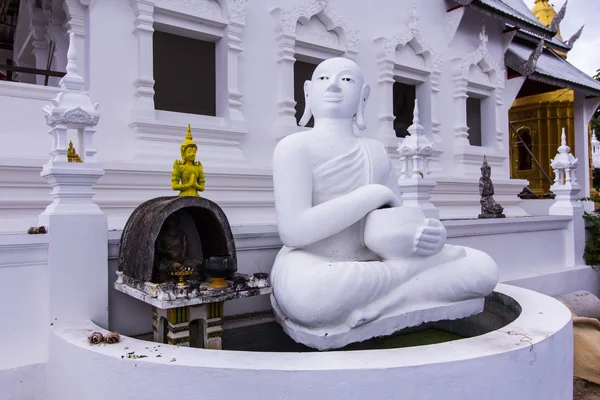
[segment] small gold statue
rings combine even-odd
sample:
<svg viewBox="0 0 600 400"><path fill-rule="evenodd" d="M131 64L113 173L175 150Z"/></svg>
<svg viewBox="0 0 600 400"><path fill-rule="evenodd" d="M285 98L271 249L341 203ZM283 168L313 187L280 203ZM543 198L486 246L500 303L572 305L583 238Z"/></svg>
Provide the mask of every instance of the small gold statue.
<svg viewBox="0 0 600 400"><path fill-rule="evenodd" d="M202 164L195 160L197 150L197 146L193 140L191 133L191 126L188 125L186 136L180 147L181 155L182 159L174 161L172 175L172 189L180 192L178 196L191 196L200 197L197 191L204 191L205 179Z"/></svg>
<svg viewBox="0 0 600 400"><path fill-rule="evenodd" d="M67 156L68 162L71 162L82 163L82 161L80 157L75 151L72 141L70 141L69 144L67 151Z"/></svg>

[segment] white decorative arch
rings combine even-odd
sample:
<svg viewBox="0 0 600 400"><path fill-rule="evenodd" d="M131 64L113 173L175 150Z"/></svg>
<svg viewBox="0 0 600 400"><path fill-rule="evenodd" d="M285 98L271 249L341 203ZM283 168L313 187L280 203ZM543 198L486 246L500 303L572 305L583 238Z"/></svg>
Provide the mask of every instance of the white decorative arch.
<svg viewBox="0 0 600 400"><path fill-rule="evenodd" d="M275 136L284 136L299 130L295 120L294 79L294 64L296 60L296 55L300 54L312 59L321 60L336 56L343 56L353 59L358 52L359 41L358 37L359 31L351 29L344 18L329 6L328 0L300 0L286 8L276 8L271 11L275 25L276 40L278 49L278 93L277 97L278 113Z"/></svg>
<svg viewBox="0 0 600 400"><path fill-rule="evenodd" d="M477 49L461 58L453 60L453 72L455 108L454 146L455 150L455 159L465 175L477 175L485 154L489 164L500 168L507 157L505 153L504 129L503 125L504 121L502 108L503 104L502 92L505 86L506 70L490 56L487 47L488 38L484 25L479 36L479 45ZM482 146L473 146L469 143L466 111L469 92L483 98L482 107Z"/></svg>
<svg viewBox="0 0 600 400"><path fill-rule="evenodd" d="M378 83L380 96L379 111L379 138L387 146L389 154L393 157L397 157L396 149L398 144L398 139L393 127L395 117L393 113L393 86L396 81L407 81L418 84L417 96L423 124L427 135L434 143L438 143L437 149L441 148L439 109L440 78L442 71L442 56L423 35L419 27L419 16L417 8L413 3L406 26L403 32L393 36L375 38L375 44L377 49ZM432 158L432 170L435 172L441 150L436 150ZM421 58L422 62L414 62L415 57ZM401 57L402 53L410 57Z"/></svg>

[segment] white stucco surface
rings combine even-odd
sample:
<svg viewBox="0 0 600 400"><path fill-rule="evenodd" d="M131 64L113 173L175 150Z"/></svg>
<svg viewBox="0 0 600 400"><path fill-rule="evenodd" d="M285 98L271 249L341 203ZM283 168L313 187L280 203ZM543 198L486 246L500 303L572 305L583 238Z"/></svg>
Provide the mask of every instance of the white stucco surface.
<svg viewBox="0 0 600 400"><path fill-rule="evenodd" d="M523 308L522 314L508 326L482 336L434 345L391 350L309 353L265 353L230 351L217 351L161 345L125 337L116 345L89 346L86 338L93 330L102 330L91 323L59 323L52 328L50 338L50 361L48 365L48 400L84 399L89 400L116 398L124 400L130 399L151 398L160 390L166 390L180 398L213 397L226 398L310 400L399 398L432 400L497 399L529 399L572 400L572 329L570 312L556 300L534 292L500 284L496 290L516 299ZM126 358L131 353L149 357L134 359Z"/></svg>

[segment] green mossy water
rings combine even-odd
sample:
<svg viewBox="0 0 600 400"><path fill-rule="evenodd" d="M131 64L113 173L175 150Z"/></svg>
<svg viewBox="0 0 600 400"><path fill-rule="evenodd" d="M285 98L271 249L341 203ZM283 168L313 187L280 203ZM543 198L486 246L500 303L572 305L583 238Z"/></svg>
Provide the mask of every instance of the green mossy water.
<svg viewBox="0 0 600 400"><path fill-rule="evenodd" d="M268 352L313 352L317 350L298 344L286 335L277 323L273 322L224 331L223 342L223 350ZM419 331L372 339L361 343L354 343L343 348L330 351L368 350L401 348L441 343L462 339L462 336L436 329L426 329Z"/></svg>

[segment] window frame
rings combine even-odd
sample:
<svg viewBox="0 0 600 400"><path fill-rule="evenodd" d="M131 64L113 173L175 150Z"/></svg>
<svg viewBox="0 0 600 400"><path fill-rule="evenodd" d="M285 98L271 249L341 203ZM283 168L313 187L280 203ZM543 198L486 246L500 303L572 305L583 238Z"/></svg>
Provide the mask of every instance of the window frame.
<svg viewBox="0 0 600 400"><path fill-rule="evenodd" d="M194 7L184 2L160 2L156 0L129 0L135 16L134 29L137 45L137 69L134 83L134 103L130 126L135 136L136 158L145 158L149 156L158 159L173 157L170 150L174 142L180 142L189 123L199 148L199 158L203 158L203 163L213 163L223 165L248 166L240 146L240 142L249 130L242 111L242 95L239 89L239 56L243 49L241 45L241 34L245 25L246 11L246 2L238 0L215 0L216 7ZM211 116L156 110L154 102L153 55L153 34L155 30L198 39L216 42L215 66L216 96L216 116Z"/></svg>

